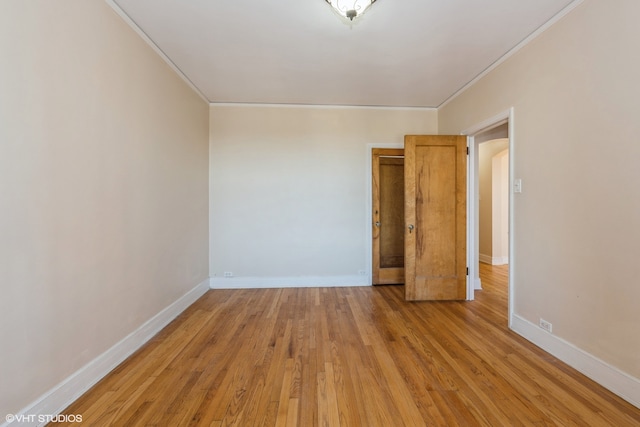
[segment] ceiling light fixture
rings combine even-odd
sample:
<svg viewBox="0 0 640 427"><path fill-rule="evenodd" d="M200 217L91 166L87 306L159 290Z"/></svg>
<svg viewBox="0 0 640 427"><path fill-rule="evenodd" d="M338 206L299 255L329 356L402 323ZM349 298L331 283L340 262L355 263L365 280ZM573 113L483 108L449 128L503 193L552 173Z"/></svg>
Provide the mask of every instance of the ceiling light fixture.
<svg viewBox="0 0 640 427"><path fill-rule="evenodd" d="M337 13L346 18L352 21L356 17L362 15L368 7L369 7L377 0L325 0Z"/></svg>

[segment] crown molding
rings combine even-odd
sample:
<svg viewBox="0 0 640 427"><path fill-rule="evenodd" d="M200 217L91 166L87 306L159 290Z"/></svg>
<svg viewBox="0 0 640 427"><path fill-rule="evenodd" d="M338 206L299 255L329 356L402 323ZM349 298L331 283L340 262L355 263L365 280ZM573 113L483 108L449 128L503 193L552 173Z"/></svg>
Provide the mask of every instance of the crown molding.
<svg viewBox="0 0 640 427"><path fill-rule="evenodd" d="M249 108L253 107L272 108L299 108L322 109L355 109L378 110L416 111L437 111L437 108L433 107L419 107L397 106L378 106L356 105L342 105L322 104L270 103L253 103L215 102L209 102L210 107L239 107Z"/></svg>
<svg viewBox="0 0 640 427"><path fill-rule="evenodd" d="M479 74L456 92L450 96L437 107L438 110L444 107L495 69L551 27L580 5L585 0L574 0L559 12L511 49Z"/></svg>
<svg viewBox="0 0 640 427"><path fill-rule="evenodd" d="M201 99L207 103L211 102L200 90L182 71L159 47L138 25L114 0L105 0L108 5L122 18L124 22L150 46L167 64Z"/></svg>

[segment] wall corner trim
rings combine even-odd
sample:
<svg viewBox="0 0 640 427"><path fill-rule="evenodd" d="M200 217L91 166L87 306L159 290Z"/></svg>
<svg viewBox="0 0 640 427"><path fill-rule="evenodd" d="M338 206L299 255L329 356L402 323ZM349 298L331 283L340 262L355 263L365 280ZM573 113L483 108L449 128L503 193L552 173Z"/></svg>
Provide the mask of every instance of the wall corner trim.
<svg viewBox="0 0 640 427"><path fill-rule="evenodd" d="M511 321L511 329L531 342L585 375L636 407L640 408L640 379L633 377L593 355L558 337L548 333L529 321L513 313Z"/></svg>
<svg viewBox="0 0 640 427"><path fill-rule="evenodd" d="M369 286L367 275L347 275L345 276L301 276L279 277L237 277L225 278L213 277L209 280L211 289L256 289L279 288L299 288L322 287L346 287Z"/></svg>
<svg viewBox="0 0 640 427"><path fill-rule="evenodd" d="M17 416L24 415L47 415L59 414L67 407L143 345L209 290L209 279L206 279L184 295L161 311L138 328L113 346L44 394L39 398L16 414ZM1 424L1 426L39 426L38 417L36 416L32 423L26 421Z"/></svg>

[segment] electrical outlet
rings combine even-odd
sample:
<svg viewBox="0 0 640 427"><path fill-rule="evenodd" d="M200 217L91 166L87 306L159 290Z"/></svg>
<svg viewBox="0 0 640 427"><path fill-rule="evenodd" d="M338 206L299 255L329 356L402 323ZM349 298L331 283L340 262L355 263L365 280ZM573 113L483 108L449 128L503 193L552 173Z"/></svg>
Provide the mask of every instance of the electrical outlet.
<svg viewBox="0 0 640 427"><path fill-rule="evenodd" d="M233 273L231 272L224 272L223 275L226 279L227 278L233 277Z"/></svg>
<svg viewBox="0 0 640 427"><path fill-rule="evenodd" d="M552 333L552 324L549 322L541 318L539 320L539 326L543 329L550 333Z"/></svg>

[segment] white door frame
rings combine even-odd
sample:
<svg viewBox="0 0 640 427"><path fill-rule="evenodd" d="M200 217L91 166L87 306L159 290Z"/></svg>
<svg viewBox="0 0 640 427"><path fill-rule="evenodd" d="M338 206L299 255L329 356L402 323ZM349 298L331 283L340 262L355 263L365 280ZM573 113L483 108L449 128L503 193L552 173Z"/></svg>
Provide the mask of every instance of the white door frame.
<svg viewBox="0 0 640 427"><path fill-rule="evenodd" d="M478 276L478 268L479 256L477 248L479 228L478 173L478 152L479 142L475 142L476 135L504 124L508 122L509 152L509 178L510 186L509 209L509 259L508 282L508 317L509 327L511 327L513 304L513 278L516 261L514 254L514 200L512 187L514 163L514 144L515 140L514 133L514 109L513 107L464 130L461 134L468 136L469 157L468 161L467 212L467 252L469 271L467 291L467 300L473 300L476 288L480 288Z"/></svg>

